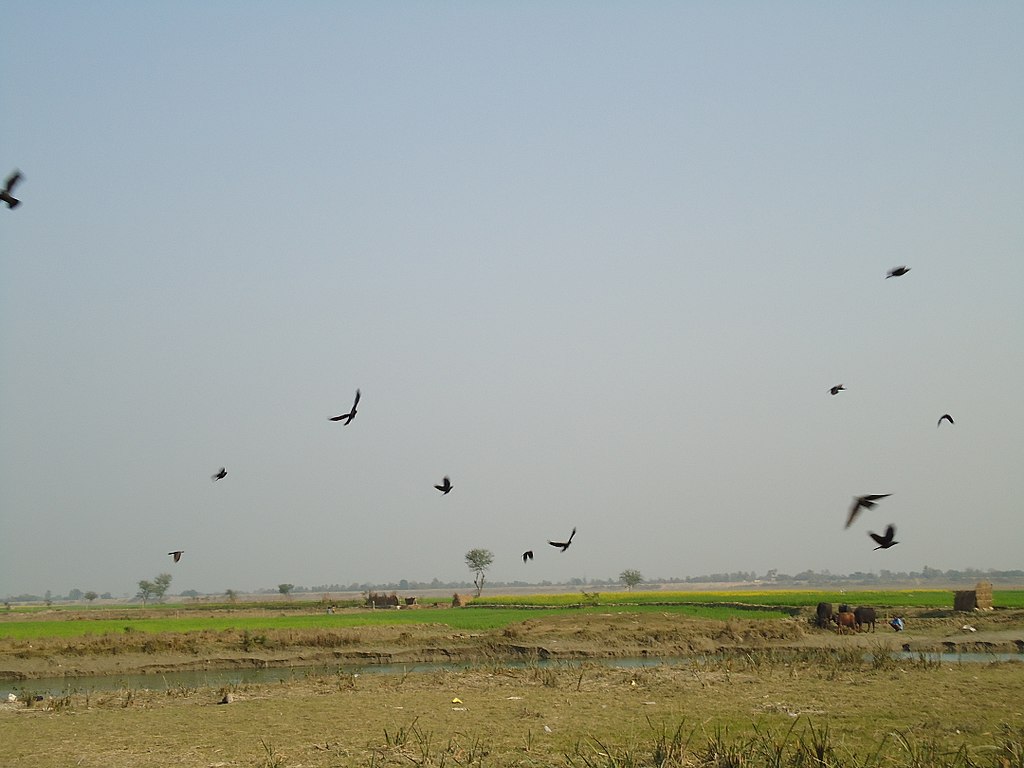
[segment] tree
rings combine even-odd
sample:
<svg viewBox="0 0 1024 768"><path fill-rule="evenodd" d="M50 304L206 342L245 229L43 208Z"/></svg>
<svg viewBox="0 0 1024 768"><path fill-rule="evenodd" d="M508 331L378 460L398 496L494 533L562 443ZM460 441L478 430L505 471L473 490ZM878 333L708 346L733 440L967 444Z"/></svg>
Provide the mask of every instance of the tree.
<svg viewBox="0 0 1024 768"><path fill-rule="evenodd" d="M171 574L163 573L156 577L152 582L147 580L142 580L138 582L139 591L137 597L141 598L144 605L151 599L162 600L169 586L172 579Z"/></svg>
<svg viewBox="0 0 1024 768"><path fill-rule="evenodd" d="M95 591L91 591L84 592L84 598L90 603L97 599L98 595Z"/></svg>
<svg viewBox="0 0 1024 768"><path fill-rule="evenodd" d="M84 594L81 590L75 588L68 591L68 599L72 601L77 602L83 598Z"/></svg>
<svg viewBox="0 0 1024 768"><path fill-rule="evenodd" d="M138 585L139 591L137 596L141 597L144 606L153 595L155 590L155 585L151 582L147 580L139 580Z"/></svg>
<svg viewBox="0 0 1024 768"><path fill-rule="evenodd" d="M294 588L293 584L286 583L278 584L278 591L283 595L288 595Z"/></svg>
<svg viewBox="0 0 1024 768"><path fill-rule="evenodd" d="M172 575L167 573L163 573L156 576L153 583L154 587L154 595L158 601L162 602L172 579Z"/></svg>
<svg viewBox="0 0 1024 768"><path fill-rule="evenodd" d="M230 588L225 591L225 597L232 603L236 603L238 599L238 594L236 590Z"/></svg>
<svg viewBox="0 0 1024 768"><path fill-rule="evenodd" d="M630 592L636 586L643 582L643 576L637 569L626 569L620 574L619 579L627 588Z"/></svg>
<svg viewBox="0 0 1024 768"><path fill-rule="evenodd" d="M476 595L478 598L482 592L485 579L485 575L487 570L493 562L494 556L490 550L479 548L475 548L466 553L465 557L465 561L469 569L475 573L474 584L477 590Z"/></svg>

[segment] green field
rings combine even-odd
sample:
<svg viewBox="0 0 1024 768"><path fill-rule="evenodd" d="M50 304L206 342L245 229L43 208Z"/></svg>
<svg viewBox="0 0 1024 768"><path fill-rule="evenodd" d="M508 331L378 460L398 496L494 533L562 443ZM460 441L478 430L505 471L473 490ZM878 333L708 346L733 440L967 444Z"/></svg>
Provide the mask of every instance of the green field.
<svg viewBox="0 0 1024 768"><path fill-rule="evenodd" d="M240 612L237 616L212 616L178 615L168 609L167 615L156 617L61 620L32 620L0 622L0 639L27 640L138 632L143 633L184 633L212 631L320 630L422 624L444 625L454 630L479 631L503 628L538 616L536 609L495 607L486 609L448 608L412 610L368 610L349 613L292 615L254 615ZM657 612L697 618L723 620L738 616L775 619L787 616L785 612L769 610L753 612L726 606L673 605L638 605L627 607L630 613ZM543 612L545 617L569 614L575 615L608 613L612 608L601 606L553 608Z"/></svg>
<svg viewBox="0 0 1024 768"><path fill-rule="evenodd" d="M778 619L814 607L819 601L890 608L952 609L952 591L943 590L830 592L773 590L736 592L647 592L579 593L481 597L463 608L421 608L410 610L347 610L329 615L310 603L250 604L229 607L192 604L120 608L112 619L107 611L77 607L50 609L46 618L36 618L37 611L13 612L6 621L0 621L0 639L23 640L129 633L190 633L194 632L346 629L364 627L434 624L469 632L502 629L540 615L549 616L628 612L635 613L654 612L705 619L753 618ZM1003 590L994 592L994 605L1003 608L1024 608L1024 590Z"/></svg>

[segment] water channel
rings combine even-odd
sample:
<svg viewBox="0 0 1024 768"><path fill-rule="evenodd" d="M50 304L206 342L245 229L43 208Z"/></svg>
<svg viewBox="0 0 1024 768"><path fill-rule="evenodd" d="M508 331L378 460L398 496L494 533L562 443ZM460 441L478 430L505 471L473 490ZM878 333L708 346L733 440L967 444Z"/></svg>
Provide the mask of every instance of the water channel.
<svg viewBox="0 0 1024 768"><path fill-rule="evenodd" d="M18 695L27 693L38 696L54 696L74 693L114 691L124 689L163 691L180 688L220 687L264 683L274 683L311 677L383 674L403 674L479 668L485 665L472 662L437 662L433 663L354 665L325 665L219 670L195 670L141 674L40 678L28 680L0 681L0 699L6 700L10 694ZM700 659L681 657L645 658L627 657L609 659L508 661L497 664L503 668L574 668L584 663L622 669L693 664ZM1024 653L927 653L908 651L892 652L893 659L955 664L987 663L1011 661L1024 662ZM865 654L866 661L872 654Z"/></svg>

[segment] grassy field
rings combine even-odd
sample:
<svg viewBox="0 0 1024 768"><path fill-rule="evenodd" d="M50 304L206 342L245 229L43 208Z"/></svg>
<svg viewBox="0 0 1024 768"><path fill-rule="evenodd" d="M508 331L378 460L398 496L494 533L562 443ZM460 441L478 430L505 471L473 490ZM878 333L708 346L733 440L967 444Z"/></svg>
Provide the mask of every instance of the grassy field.
<svg viewBox="0 0 1024 768"><path fill-rule="evenodd" d="M1024 611L1008 609L965 616L949 610L950 592L848 592L780 592L571 594L511 600L495 596L461 609L343 610L330 615L317 603L223 606L195 605L11 612L0 615L0 677L21 694L15 702L0 702L0 761L4 766L142 768L172 765L274 768L338 768L342 766L565 766L569 768L762 768L1024 768L1024 662L951 663L892 656L898 650L1024 651ZM907 631L839 635L809 622L819 600L873 605L908 616ZM162 674L180 669L235 669L255 666L330 669L336 673L282 675L281 682L211 688L162 683ZM84 675L118 676L138 672L154 682L145 688L93 689L86 681L55 696L32 694L32 678ZM470 669L397 674L353 674L352 668L390 662L401 667L421 660L470 661ZM617 656L667 660L652 668L615 668L596 661ZM1024 592L996 592L997 606L1024 602Z"/></svg>
<svg viewBox="0 0 1024 768"><path fill-rule="evenodd" d="M806 768L1024 768L1024 664L1013 662L961 665L818 651L782 658L769 653L728 655L641 669L614 669L586 662L513 668L494 663L473 670L397 675L326 674L275 683L217 688L124 689L108 692L72 691L36 702L30 694L0 708L0 739L5 767L160 768L171 765L276 768L317 768L406 766L637 768Z"/></svg>

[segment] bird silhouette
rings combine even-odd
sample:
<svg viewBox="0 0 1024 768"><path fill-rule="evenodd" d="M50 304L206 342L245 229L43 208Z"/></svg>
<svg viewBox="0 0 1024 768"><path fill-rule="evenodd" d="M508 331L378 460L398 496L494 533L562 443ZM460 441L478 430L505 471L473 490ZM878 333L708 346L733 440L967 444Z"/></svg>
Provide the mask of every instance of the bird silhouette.
<svg viewBox="0 0 1024 768"><path fill-rule="evenodd" d="M453 487L448 476L445 476L441 485L435 485L434 487L438 490L442 492L442 494L447 495L451 491Z"/></svg>
<svg viewBox="0 0 1024 768"><path fill-rule="evenodd" d="M841 391L845 391L845 388L843 384L839 384L830 388L830 394L834 396L838 394Z"/></svg>
<svg viewBox="0 0 1024 768"><path fill-rule="evenodd" d="M876 506L877 500L890 496L891 494L875 494L873 495L867 495L855 498L854 502L850 509L847 522L845 527L848 528L858 515L861 509L870 509Z"/></svg>
<svg viewBox="0 0 1024 768"><path fill-rule="evenodd" d="M182 550L173 551L168 553L168 555L172 556L175 563L179 562L184 551Z"/></svg>
<svg viewBox="0 0 1024 768"><path fill-rule="evenodd" d="M554 547L560 548L562 552L565 552L569 547L574 537L576 532L576 528L574 527L570 536L567 541L563 542L548 541L549 544Z"/></svg>
<svg viewBox="0 0 1024 768"><path fill-rule="evenodd" d="M891 524L888 525L884 536L869 531L869 535L878 545L874 550L883 549L887 549L900 542L894 541L895 530L895 526Z"/></svg>
<svg viewBox="0 0 1024 768"><path fill-rule="evenodd" d="M357 413L357 406L360 400L361 394L359 389L357 389L351 410L347 413L334 417L329 418L330 421L339 421L344 420L343 424L347 425L354 419Z"/></svg>
<svg viewBox="0 0 1024 768"><path fill-rule="evenodd" d="M6 203L9 209L12 209L20 204L20 200L12 196L13 188L19 183L22 178L20 171L16 170L5 180L5 187L0 192L0 200Z"/></svg>
<svg viewBox="0 0 1024 768"><path fill-rule="evenodd" d="M952 417L948 413L943 415L938 419L937 426L941 426L942 421L944 420L948 421L951 425L955 423Z"/></svg>
<svg viewBox="0 0 1024 768"><path fill-rule="evenodd" d="M910 268L905 266L900 266L894 268L890 270L886 276L886 279L893 277L898 277L904 275L911 270Z"/></svg>
<svg viewBox="0 0 1024 768"><path fill-rule="evenodd" d="M531 560L534 558L534 554L532 550L527 550L522 555L523 562L525 563L529 560Z"/></svg>
<svg viewBox="0 0 1024 768"><path fill-rule="evenodd" d="M225 478L227 473L226 468L221 467L218 472L211 476L211 481L215 481Z"/></svg>

